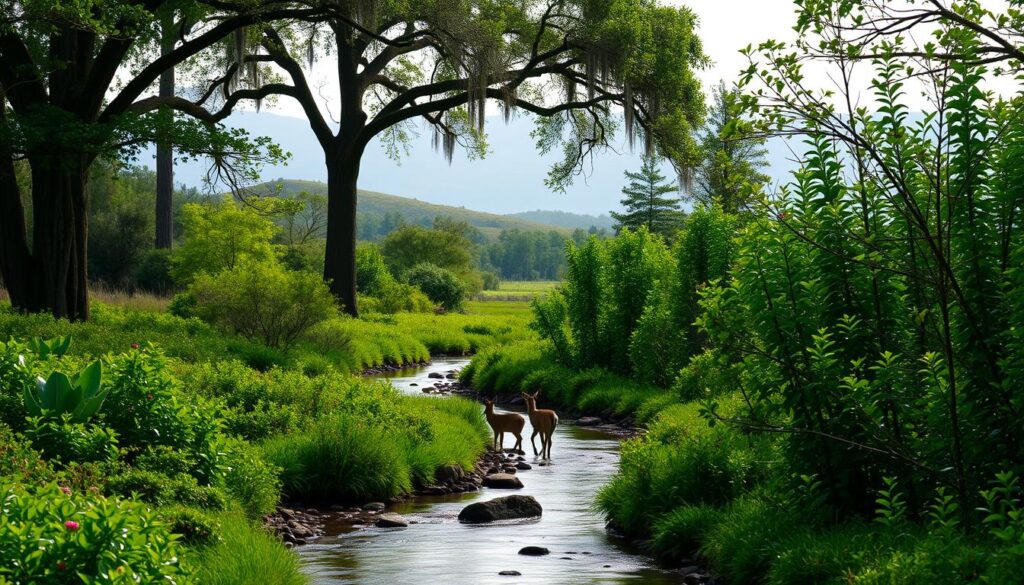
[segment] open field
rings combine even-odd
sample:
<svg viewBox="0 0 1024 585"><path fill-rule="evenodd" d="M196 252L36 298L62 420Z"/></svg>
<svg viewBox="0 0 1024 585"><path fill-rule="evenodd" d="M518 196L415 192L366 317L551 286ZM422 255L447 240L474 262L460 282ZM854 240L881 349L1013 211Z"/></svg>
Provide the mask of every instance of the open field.
<svg viewBox="0 0 1024 585"><path fill-rule="evenodd" d="M530 300L538 296L543 296L557 288L561 283L558 281L502 281L498 290L486 290L481 292L477 297L481 300Z"/></svg>

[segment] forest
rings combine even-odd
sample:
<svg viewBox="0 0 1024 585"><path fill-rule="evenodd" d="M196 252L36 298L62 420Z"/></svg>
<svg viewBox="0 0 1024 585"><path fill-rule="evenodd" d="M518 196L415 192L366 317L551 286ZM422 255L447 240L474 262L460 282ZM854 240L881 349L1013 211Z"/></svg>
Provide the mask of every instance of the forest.
<svg viewBox="0 0 1024 585"><path fill-rule="evenodd" d="M1024 582L1024 446L1021 440L1024 364L1024 92L1024 2L803 0L792 3L792 30L766 32L783 40L752 39L733 78L708 86L699 75L721 56L706 53L700 10L646 0L432 2L228 0L0 1L0 494L0 583L395 583L411 577L455 583L523 583L903 584ZM556 155L544 188L561 192L622 139L643 156L625 175L611 230L481 228L460 217L358 212L360 159L373 139L399 158L417 122L430 130L441 158L488 156L487 126L516 115L532 116L537 152ZM325 154L326 191L267 192L260 169L289 159L272 141L221 124L234 109L270 107L281 99L297 103ZM523 486L529 512L477 526L463 516L473 506L491 506ZM174 157L205 159L220 189L173 186ZM542 436L541 448L494 449L503 419ZM768 145L784 145L797 167L782 180L769 178ZM313 77L323 64L338 88L331 98ZM137 164L141 147L157 144L156 170Z"/></svg>

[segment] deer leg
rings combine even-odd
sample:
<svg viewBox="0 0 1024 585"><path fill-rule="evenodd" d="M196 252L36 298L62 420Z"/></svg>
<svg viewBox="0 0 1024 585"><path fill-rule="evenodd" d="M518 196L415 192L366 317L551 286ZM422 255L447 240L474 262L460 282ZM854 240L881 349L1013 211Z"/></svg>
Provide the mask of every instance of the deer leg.
<svg viewBox="0 0 1024 585"><path fill-rule="evenodd" d="M547 459L550 460L551 458L551 447L553 435L553 432L548 434L546 444L547 455Z"/></svg>
<svg viewBox="0 0 1024 585"><path fill-rule="evenodd" d="M516 432L515 435L517 439L514 448L517 452L521 450L522 450L522 437L521 433Z"/></svg>
<svg viewBox="0 0 1024 585"><path fill-rule="evenodd" d="M535 429L532 434L531 437L531 444L533 448L535 455L535 456L539 455L534 440L537 435L540 432ZM543 435L542 437L542 448L543 446Z"/></svg>

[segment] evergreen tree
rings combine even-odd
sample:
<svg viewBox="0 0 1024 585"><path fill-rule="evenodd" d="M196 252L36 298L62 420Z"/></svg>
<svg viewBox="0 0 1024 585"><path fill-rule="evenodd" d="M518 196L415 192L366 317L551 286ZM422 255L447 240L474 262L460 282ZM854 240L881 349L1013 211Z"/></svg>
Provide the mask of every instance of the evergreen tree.
<svg viewBox="0 0 1024 585"><path fill-rule="evenodd" d="M750 209L754 195L769 178L759 170L767 166L764 139L744 136L738 131L737 124L740 120L738 107L740 96L738 89L729 89L723 81L713 91L713 100L700 141L702 161L696 170L694 184L690 197L696 202L710 206L716 199L726 213L735 213Z"/></svg>
<svg viewBox="0 0 1024 585"><path fill-rule="evenodd" d="M629 180L629 184L621 190L626 197L620 201L625 209L625 213L611 212L611 216L617 221L616 232L620 231L624 228L634 230L644 225L651 232L670 237L681 225L682 213L679 207L680 199L664 196L677 190L675 186L666 182L666 178L658 170L655 157L644 157L642 166L639 172L626 171L625 175Z"/></svg>

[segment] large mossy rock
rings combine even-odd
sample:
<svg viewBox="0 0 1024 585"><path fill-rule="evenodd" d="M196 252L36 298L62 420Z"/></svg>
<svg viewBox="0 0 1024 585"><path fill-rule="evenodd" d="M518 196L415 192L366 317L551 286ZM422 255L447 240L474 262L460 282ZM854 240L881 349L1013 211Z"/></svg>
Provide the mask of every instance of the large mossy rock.
<svg viewBox="0 0 1024 585"><path fill-rule="evenodd" d="M483 523L501 520L537 517L542 515L542 508L538 501L531 496L512 495L493 499L485 502L476 502L463 509L459 515L459 521L469 523Z"/></svg>

